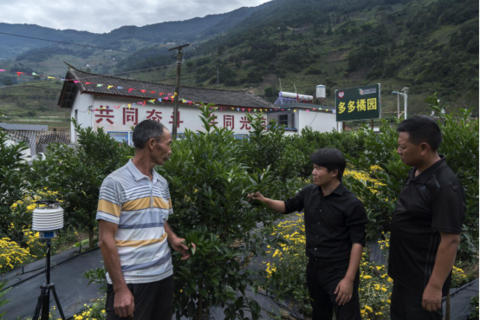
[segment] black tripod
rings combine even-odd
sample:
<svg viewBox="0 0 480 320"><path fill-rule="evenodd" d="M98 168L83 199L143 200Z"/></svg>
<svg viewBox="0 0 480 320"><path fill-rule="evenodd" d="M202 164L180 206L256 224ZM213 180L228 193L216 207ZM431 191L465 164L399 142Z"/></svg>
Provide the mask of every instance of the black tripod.
<svg viewBox="0 0 480 320"><path fill-rule="evenodd" d="M40 310L42 310L41 320L49 320L50 302L50 291L52 291L57 307L62 319L64 320L66 319L63 312L62 308L53 283L50 283L50 251L51 247L50 238L46 240L47 247L47 251L46 262L47 263L46 270L46 275L47 283L40 286L41 290L41 293L38 299L34 315L32 320L39 320Z"/></svg>

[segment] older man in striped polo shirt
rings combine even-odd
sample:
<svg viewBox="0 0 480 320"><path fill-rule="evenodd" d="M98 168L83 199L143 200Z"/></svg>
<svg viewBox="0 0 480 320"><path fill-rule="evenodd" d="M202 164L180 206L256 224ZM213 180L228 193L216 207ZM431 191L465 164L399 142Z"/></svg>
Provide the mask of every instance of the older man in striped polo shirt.
<svg viewBox="0 0 480 320"><path fill-rule="evenodd" d="M130 318L145 320L162 319L171 319L171 311L173 296L173 269L169 244L173 249L182 253L184 261L189 258L188 247L182 243L183 239L176 236L167 222L169 216L173 211L168 185L165 179L154 170L155 165L163 165L170 157L172 140L169 131L161 123L151 120L145 120L136 126L133 133L133 140L136 150L134 158L121 168L112 173L104 180L100 190L98 209L96 218L99 222L100 247L107 272L108 287L106 304L107 320Z"/></svg>

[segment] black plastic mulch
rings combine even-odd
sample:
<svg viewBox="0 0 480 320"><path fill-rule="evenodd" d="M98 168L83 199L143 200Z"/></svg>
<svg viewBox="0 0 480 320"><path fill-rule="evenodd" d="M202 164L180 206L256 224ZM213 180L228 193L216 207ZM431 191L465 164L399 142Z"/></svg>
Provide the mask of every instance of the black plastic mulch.
<svg viewBox="0 0 480 320"><path fill-rule="evenodd" d="M68 319L83 309L85 304L89 304L91 300L99 297L99 286L94 284L88 285L88 280L83 276L85 272L93 268L101 267L103 263L100 250L97 248L78 254L78 249L73 249L51 257L51 282L55 283L55 288L65 315ZM0 313L6 311L5 319L13 320L20 319L32 318L34 313L38 297L41 295L40 286L46 282L45 263L45 259L28 264L24 268L24 275L21 268L10 272L4 275L1 280L8 280L7 286L12 286L11 290L6 294L6 299L10 301L0 309ZM50 294L50 309L55 305L53 294ZM57 318L61 317L57 312Z"/></svg>
<svg viewBox="0 0 480 320"><path fill-rule="evenodd" d="M94 284L88 285L88 280L83 276L85 272L91 269L103 266L101 252L96 248L79 254L77 249L73 249L52 257L51 280L55 285L62 306L67 318L71 318L74 314L78 313L84 308L84 304L89 304L91 300L100 297L99 286ZM40 260L27 265L23 269L23 274L21 268L5 274L0 280L8 280L8 286L13 286L5 297L11 301L0 309L0 313L7 311L5 319L14 320L32 318L40 291L40 286L46 281L45 268L45 260ZM471 307L470 299L479 293L479 283L477 278L476 280L460 288L451 290L451 320L466 320ZM259 293L255 295L247 288L247 298L256 300L261 305L263 320L277 319L281 309L289 313L291 317L298 319L304 318L297 310L292 310L289 301L275 301L273 297ZM265 263L274 261L270 255L262 257L256 257L250 261L248 269L253 270L266 269ZM372 248L372 259L378 263L384 264L385 262L377 243L373 242L369 244ZM225 316L221 307L214 307L211 311L210 319L223 320ZM52 294L49 301L51 307L55 304ZM299 218L295 216L282 219L281 221ZM246 309L244 314L248 318L249 313ZM262 228L261 223L257 227Z"/></svg>

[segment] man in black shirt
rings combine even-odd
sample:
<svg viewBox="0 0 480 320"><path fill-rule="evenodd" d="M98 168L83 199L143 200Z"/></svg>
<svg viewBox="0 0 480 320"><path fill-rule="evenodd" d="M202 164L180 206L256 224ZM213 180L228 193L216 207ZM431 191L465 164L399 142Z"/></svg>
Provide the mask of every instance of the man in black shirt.
<svg viewBox="0 0 480 320"><path fill-rule="evenodd" d="M310 156L313 164L313 183L302 189L296 196L285 201L268 199L258 192L251 197L263 202L270 208L278 212L287 214L292 212L304 210L306 236L306 254L309 259L307 267L307 284L312 301L313 315L313 320L331 320L335 310L336 320L361 320L358 291L359 277L358 269L365 243L365 226L367 219L363 205L358 198L343 185L341 181L346 165L345 159L339 150L333 149L320 149Z"/></svg>
<svg viewBox="0 0 480 320"><path fill-rule="evenodd" d="M392 217L391 245L389 257L388 273L394 280L391 308L391 320L410 319L442 319L441 298L448 293L451 277L451 272L455 259L463 221L465 216L465 202L463 189L459 180L446 163L444 157L437 152L442 140L440 128L434 120L425 116L417 116L401 122L397 129L399 135L397 152L405 164L413 167L409 174L408 179L398 198L398 202Z"/></svg>

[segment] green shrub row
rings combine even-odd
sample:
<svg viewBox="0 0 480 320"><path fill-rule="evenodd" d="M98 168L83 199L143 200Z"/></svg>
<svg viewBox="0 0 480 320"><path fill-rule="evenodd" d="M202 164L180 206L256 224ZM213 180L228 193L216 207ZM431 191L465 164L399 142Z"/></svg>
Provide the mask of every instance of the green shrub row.
<svg viewBox="0 0 480 320"><path fill-rule="evenodd" d="M248 201L248 193L259 191L271 198L283 199L292 196L310 180L311 167L309 156L317 148L332 147L340 149L349 160L349 169L368 174L369 180L345 178L345 184L361 198L369 214L368 237L376 240L389 230L390 217L408 171L396 153L397 133L390 123L384 122L379 135L366 128L356 132L341 132L319 133L306 128L299 135L285 136L283 128L272 122L266 131L259 115L250 116L252 131L246 139L237 140L230 130L215 127L214 106L203 106L201 118L205 128L204 132L192 132L187 130L183 139L174 141L171 160L157 169L169 182L175 212L170 219L177 234L198 245L198 252L187 262L174 255L175 273L177 288L174 305L178 316L200 319L215 305L224 306L227 319L244 318L243 309L250 308L252 318L257 318L261 309L256 302L247 298L245 291L249 285L255 291L265 277L261 272L254 277L244 268L252 257L263 254L262 246L267 243L278 243L280 236L266 237L256 230L261 222L265 227L270 225L280 217L262 206ZM52 144L48 148L46 161L34 161L31 167L23 162L19 153L26 147L23 143L7 146L8 135L0 131L0 234L11 238L13 231L8 229L13 218L18 220L17 231L29 228L31 216L26 213L21 220L11 207L17 200L23 199L27 190L56 190L65 210L66 227L88 232L90 243L94 242L97 224L95 218L99 189L104 177L125 164L134 154L133 148L117 142L101 129L96 132L89 128L82 128L74 122L79 144L74 148L60 144ZM440 150L446 157L448 163L459 176L466 191L468 212L462 235L460 259L474 259L473 248L478 246L478 119L472 119L465 109L460 115L438 115L445 140ZM434 97L428 101L437 112L441 109Z"/></svg>

